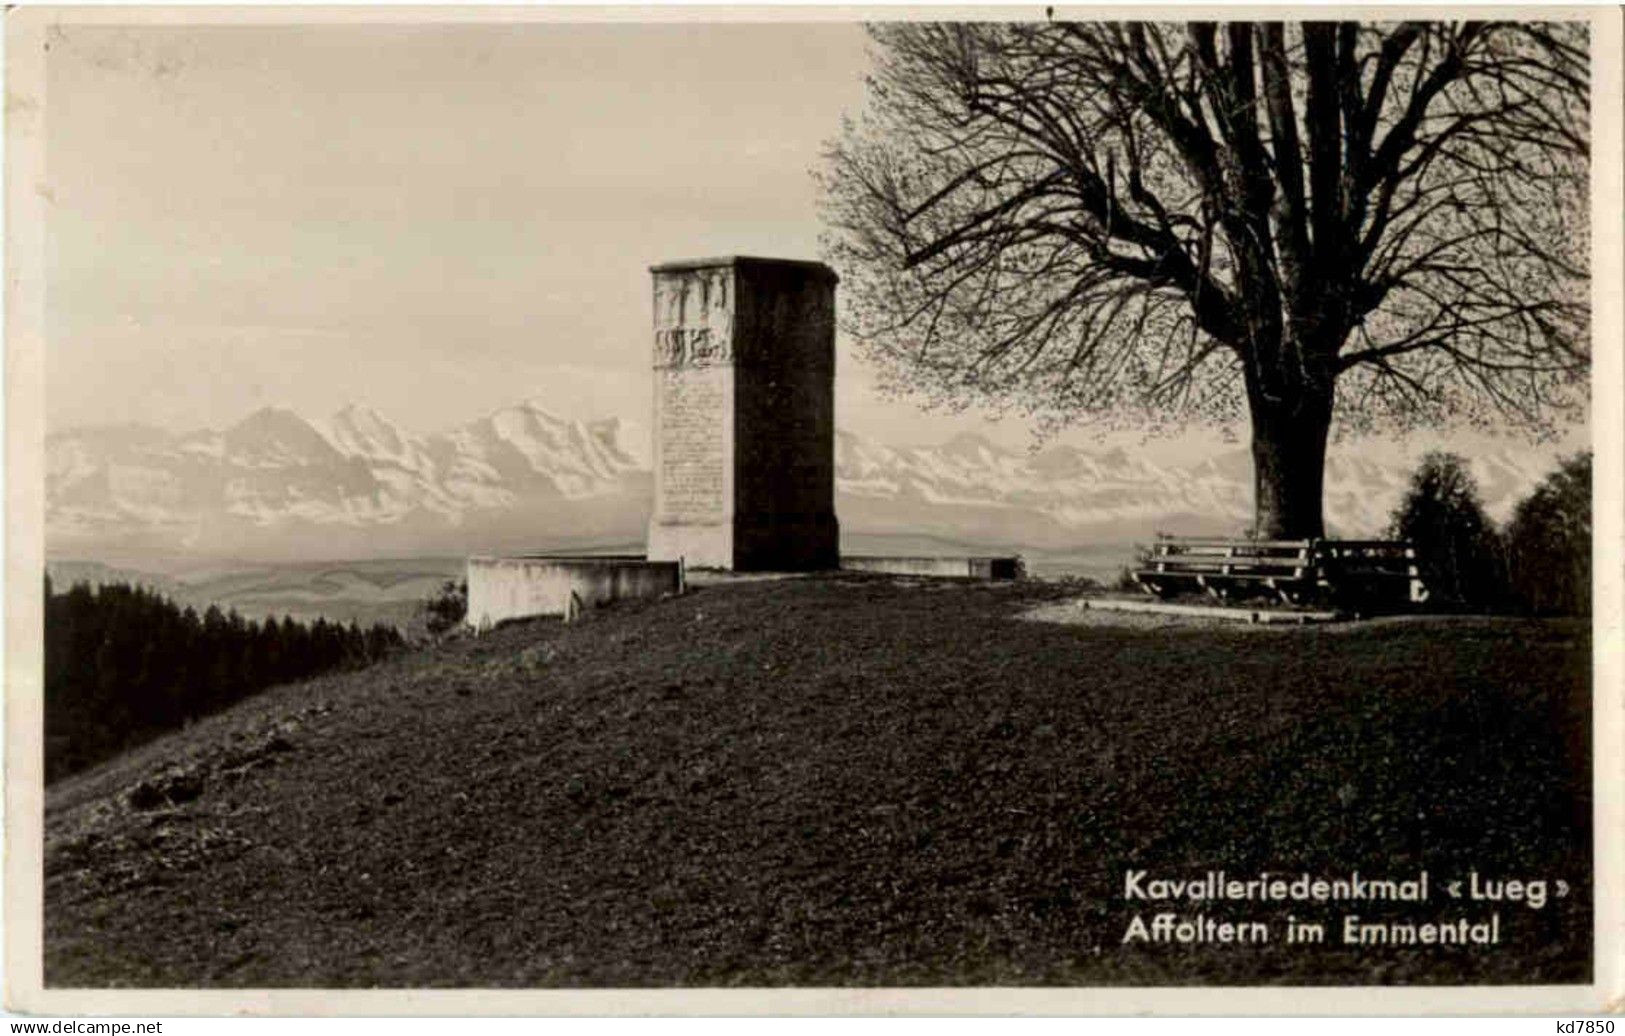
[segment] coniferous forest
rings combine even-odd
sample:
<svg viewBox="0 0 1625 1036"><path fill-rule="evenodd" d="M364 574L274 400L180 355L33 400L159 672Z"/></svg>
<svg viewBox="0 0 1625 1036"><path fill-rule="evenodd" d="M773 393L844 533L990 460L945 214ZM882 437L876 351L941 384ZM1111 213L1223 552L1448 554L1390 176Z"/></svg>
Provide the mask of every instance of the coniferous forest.
<svg viewBox="0 0 1625 1036"><path fill-rule="evenodd" d="M396 628L381 622L364 631L353 622L347 626L319 618L308 625L287 617L256 622L211 605L201 614L141 586L119 583L95 586L82 582L59 594L45 577L45 776L48 783L86 768L153 737L271 686L335 669L365 666L404 645Z"/></svg>

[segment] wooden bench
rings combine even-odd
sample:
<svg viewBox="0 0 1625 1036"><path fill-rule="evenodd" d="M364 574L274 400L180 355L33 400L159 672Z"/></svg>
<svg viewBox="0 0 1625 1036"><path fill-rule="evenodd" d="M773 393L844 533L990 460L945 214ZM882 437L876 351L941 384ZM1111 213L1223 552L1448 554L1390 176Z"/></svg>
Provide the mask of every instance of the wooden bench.
<svg viewBox="0 0 1625 1036"><path fill-rule="evenodd" d="M1259 594L1272 595L1288 604L1330 600L1364 603L1398 603L1401 591L1408 602L1426 600L1412 545L1396 541L1296 540L1262 540L1159 536L1154 544L1140 552L1132 576L1141 587L1158 598L1197 590L1219 599Z"/></svg>
<svg viewBox="0 0 1625 1036"><path fill-rule="evenodd" d="M1428 599L1428 590L1421 576L1417 552L1411 543L1400 541L1319 540L1317 544L1317 558L1322 582L1335 596L1355 601L1422 603Z"/></svg>
<svg viewBox="0 0 1625 1036"><path fill-rule="evenodd" d="M1274 541L1160 536L1141 556L1133 577L1145 589L1157 597L1167 597L1183 591L1200 591L1222 600L1250 591L1272 593L1288 603L1297 603L1313 585L1313 540Z"/></svg>

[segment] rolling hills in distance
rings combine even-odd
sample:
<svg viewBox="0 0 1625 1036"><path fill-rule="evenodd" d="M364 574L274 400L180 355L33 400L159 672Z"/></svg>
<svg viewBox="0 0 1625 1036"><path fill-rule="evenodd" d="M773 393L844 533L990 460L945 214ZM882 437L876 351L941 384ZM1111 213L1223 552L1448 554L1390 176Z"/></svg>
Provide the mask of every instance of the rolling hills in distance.
<svg viewBox="0 0 1625 1036"><path fill-rule="evenodd" d="M46 531L49 568L57 581L130 579L150 584L188 603L235 606L242 614L400 621L474 553L640 551L652 497L648 427L614 418L587 422L557 417L539 400L527 400L438 434L413 434L370 408L350 405L325 420L310 420L288 408L264 407L225 429L177 433L139 424L52 431L46 442ZM837 510L845 553L1021 553L1032 571L1111 578L1153 532L1235 535L1245 529L1252 510L1251 462L1245 447L1230 448L1186 465L1159 464L1128 450L1054 445L1032 453L968 433L925 447L888 444L842 430L836 440ZM1327 462L1326 507L1331 532L1346 536L1379 535L1403 491L1410 467L1355 448L1335 449ZM1486 507L1499 520L1551 467L1539 451L1511 447L1471 458Z"/></svg>

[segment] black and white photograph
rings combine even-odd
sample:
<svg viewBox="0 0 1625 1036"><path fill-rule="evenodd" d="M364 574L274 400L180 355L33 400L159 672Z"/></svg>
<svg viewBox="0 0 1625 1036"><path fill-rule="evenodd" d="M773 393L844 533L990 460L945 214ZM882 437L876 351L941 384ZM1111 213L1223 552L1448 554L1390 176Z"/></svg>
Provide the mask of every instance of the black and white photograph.
<svg viewBox="0 0 1625 1036"><path fill-rule="evenodd" d="M13 1011L346 1012L359 991L417 990L454 1013L571 1011L570 995L615 992L597 1010L682 1013L681 991L733 1013L833 1013L900 1012L1345 1011L1479 1007L1617 1010L1621 989L1621 632L1620 11L1615 8L271 8L15 7L7 15L6 1006Z"/></svg>

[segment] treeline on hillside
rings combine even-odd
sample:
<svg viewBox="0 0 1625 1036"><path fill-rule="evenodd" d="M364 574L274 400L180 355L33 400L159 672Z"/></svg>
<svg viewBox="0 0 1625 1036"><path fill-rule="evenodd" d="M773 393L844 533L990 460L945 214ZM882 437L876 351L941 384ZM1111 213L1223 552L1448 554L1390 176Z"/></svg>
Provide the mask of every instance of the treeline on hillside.
<svg viewBox="0 0 1625 1036"><path fill-rule="evenodd" d="M287 617L256 622L211 605L200 615L146 588L120 583L93 587L82 582L59 594L45 577L45 766L47 782L77 772L150 738L268 687L337 668L365 666L404 644L396 628L380 623L365 631L319 619L308 625Z"/></svg>
<svg viewBox="0 0 1625 1036"><path fill-rule="evenodd" d="M1425 580L1435 603L1453 604L1476 610L1521 612L1548 615L1588 615L1591 610L1592 576L1592 456L1588 451L1565 459L1519 503L1503 529L1486 514L1468 461L1459 455L1437 452L1426 454L1412 477L1406 496L1392 515L1389 534L1416 544Z"/></svg>

